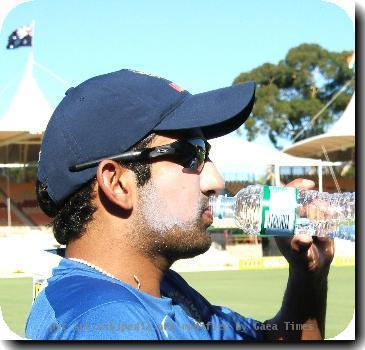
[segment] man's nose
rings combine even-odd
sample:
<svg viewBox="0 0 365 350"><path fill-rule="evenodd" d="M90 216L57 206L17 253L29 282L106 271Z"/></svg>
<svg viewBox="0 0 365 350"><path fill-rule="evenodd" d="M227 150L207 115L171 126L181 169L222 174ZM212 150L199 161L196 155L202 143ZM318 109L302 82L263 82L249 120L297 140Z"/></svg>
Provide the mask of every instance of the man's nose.
<svg viewBox="0 0 365 350"><path fill-rule="evenodd" d="M206 162L202 171L200 175L200 182L201 192L206 194L209 195L213 194L213 193L217 195L218 194L225 188L225 184L224 180L219 172L215 166L211 161L207 161L209 162Z"/></svg>

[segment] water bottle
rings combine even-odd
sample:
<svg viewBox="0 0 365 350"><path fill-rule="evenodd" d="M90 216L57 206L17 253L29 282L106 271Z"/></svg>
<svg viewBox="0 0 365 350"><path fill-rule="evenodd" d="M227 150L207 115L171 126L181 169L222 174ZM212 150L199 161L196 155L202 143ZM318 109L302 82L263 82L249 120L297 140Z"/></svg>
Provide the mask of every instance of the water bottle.
<svg viewBox="0 0 365 350"><path fill-rule="evenodd" d="M284 187L253 185L240 190L235 197L219 196L211 196L209 200L210 209L214 220L227 219L234 222L238 228L242 229L243 233L264 236L290 236L296 234L308 234L315 236L335 237L355 241L355 193L336 193L332 194L313 190L304 190L291 187Z"/></svg>

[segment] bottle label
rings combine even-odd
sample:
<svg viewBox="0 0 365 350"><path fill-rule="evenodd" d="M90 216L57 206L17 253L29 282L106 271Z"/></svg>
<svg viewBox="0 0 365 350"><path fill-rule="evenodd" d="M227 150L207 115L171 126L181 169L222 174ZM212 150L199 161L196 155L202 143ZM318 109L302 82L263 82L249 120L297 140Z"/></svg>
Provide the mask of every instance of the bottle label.
<svg viewBox="0 0 365 350"><path fill-rule="evenodd" d="M297 188L287 187L263 186L261 228L260 235L275 236L289 236L294 234L296 216L296 212L298 192Z"/></svg>

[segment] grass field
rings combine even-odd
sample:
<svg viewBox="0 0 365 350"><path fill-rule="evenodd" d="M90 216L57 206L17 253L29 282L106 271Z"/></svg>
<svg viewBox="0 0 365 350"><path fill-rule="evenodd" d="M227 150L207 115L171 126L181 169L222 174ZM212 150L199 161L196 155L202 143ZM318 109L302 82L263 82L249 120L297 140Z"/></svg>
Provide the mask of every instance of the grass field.
<svg viewBox="0 0 365 350"><path fill-rule="evenodd" d="M253 318L262 321L272 318L280 308L287 280L288 272L283 269L281 270L251 270L197 273L183 273L184 278L213 304L227 306L245 316ZM326 322L326 338L334 337L347 327L352 318L355 305L355 267L332 267L330 271L328 287L327 309Z"/></svg>
<svg viewBox="0 0 365 350"><path fill-rule="evenodd" d="M273 317L280 307L287 279L287 270L257 270L243 271L202 272L182 273L183 277L212 303L218 305L225 305L246 316L262 321ZM327 305L326 338L330 338L340 333L349 323L353 314L355 303L355 267L332 267L330 273ZM9 327L19 335L24 336L24 325L31 305L32 291L32 281L28 278L19 278L15 279L0 279L0 303L4 318Z"/></svg>

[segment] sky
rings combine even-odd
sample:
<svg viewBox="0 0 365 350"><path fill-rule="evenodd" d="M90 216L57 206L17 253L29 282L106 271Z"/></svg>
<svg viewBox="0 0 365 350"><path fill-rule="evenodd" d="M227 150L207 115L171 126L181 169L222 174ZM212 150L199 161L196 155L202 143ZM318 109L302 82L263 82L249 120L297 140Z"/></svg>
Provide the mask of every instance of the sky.
<svg viewBox="0 0 365 350"><path fill-rule="evenodd" d="M146 71L174 81L192 93L197 93L231 85L235 77L267 62L277 63L284 58L289 49L304 43L316 43L331 51L354 50L355 42L353 23L344 10L332 3L319 0L188 0L181 1L169 0L35 0L17 6L5 18L0 35L0 117L5 113L21 79L30 50L34 52L35 61L61 78L57 80L43 69L34 66L34 74L45 96L52 107L56 106L69 86L74 86L93 76L125 68ZM21 25L29 24L35 20L33 48L21 48L14 50L6 50L7 39L11 32Z"/></svg>

